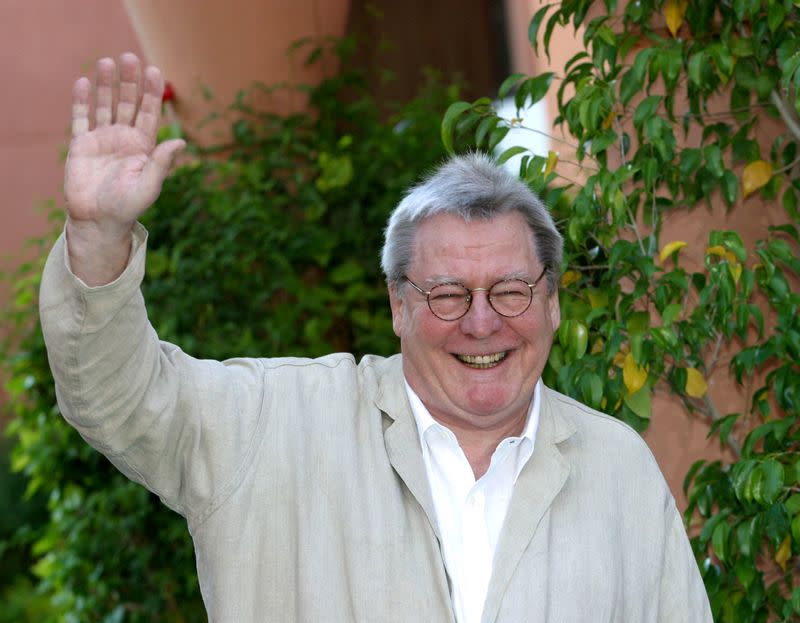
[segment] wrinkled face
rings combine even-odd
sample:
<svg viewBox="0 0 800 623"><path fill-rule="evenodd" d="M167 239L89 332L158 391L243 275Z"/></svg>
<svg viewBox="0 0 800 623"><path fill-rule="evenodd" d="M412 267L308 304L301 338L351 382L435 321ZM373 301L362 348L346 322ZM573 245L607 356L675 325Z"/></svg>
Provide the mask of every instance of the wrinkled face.
<svg viewBox="0 0 800 623"><path fill-rule="evenodd" d="M394 329L400 340L406 379L436 420L454 429L481 430L500 428L517 421L524 422L535 385L543 370L560 317L557 294L547 297L546 277L533 289L533 302L522 315L512 318L502 317L490 307L485 292L474 292L471 309L456 321L444 321L431 314L424 296L406 284L401 295L391 286L390 293ZM503 278L522 276L531 284L540 274L543 267L538 261L531 232L521 214L513 212L490 220L476 220L466 223L458 217L444 214L425 219L418 228L408 277L426 291L444 279L462 283L468 288L487 288Z"/></svg>

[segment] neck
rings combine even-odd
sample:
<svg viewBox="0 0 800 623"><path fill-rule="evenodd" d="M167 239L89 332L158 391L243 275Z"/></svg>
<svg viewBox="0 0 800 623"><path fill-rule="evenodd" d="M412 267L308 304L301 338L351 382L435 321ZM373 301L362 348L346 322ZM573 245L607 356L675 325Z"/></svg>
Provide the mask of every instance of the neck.
<svg viewBox="0 0 800 623"><path fill-rule="evenodd" d="M518 416L496 428L484 429L467 428L456 425L452 422L442 420L434 416L437 421L452 430L470 465L476 480L483 476L489 468L491 458L500 442L509 437L522 435L526 425L529 411L527 409Z"/></svg>

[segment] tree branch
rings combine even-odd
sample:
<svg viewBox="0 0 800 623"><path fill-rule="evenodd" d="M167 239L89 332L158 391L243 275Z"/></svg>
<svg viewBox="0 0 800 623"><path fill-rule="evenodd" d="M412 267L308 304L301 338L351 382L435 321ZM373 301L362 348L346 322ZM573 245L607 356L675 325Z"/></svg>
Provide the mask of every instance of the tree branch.
<svg viewBox="0 0 800 623"><path fill-rule="evenodd" d="M773 90L770 95L772 103L775 105L787 127L797 140L800 140L800 120L797 119L797 116L788 104L775 89Z"/></svg>
<svg viewBox="0 0 800 623"><path fill-rule="evenodd" d="M708 391L703 398L704 405L712 421L715 422L719 420L723 417L715 406L710 397ZM731 434L729 434L726 441L727 446L732 450L738 459L741 455L741 446L738 440Z"/></svg>

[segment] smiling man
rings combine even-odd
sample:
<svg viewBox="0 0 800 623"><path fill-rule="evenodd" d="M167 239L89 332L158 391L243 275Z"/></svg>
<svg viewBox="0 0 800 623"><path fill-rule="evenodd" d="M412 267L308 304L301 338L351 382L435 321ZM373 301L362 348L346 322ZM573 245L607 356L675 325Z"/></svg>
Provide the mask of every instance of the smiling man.
<svg viewBox="0 0 800 623"><path fill-rule="evenodd" d="M115 63L107 58L98 62L94 115L90 115L91 82L82 77L73 87L73 137L64 175L69 219L46 264L40 301L43 328L63 416L124 473L150 489L186 519L194 541L199 580L210 621L548 622L710 622L708 603L678 511L650 452L634 430L545 387L539 380L560 318L557 292L562 241L546 209L524 184L479 154L453 158L408 194L390 217L382 259L401 354L386 359L338 354L320 358L197 360L158 338L149 322L139 287L144 274L146 231L135 221L157 197L181 140L155 145L163 81L156 67L141 71L138 59L129 53L120 58L118 91L114 93Z"/></svg>

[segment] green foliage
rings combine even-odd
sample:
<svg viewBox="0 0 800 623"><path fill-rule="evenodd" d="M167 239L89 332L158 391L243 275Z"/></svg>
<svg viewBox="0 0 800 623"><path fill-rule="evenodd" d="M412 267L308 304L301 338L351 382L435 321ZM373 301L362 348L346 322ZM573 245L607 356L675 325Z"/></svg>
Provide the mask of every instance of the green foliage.
<svg viewBox="0 0 800 623"><path fill-rule="evenodd" d="M300 90L310 98L312 113L283 116L252 109L244 92L234 105L233 143L213 149L193 148L194 158L166 181L161 197L143 219L150 232L147 274L144 287L150 317L161 338L176 343L197 357L315 355L335 351L390 353L396 349L378 257L385 220L404 190L444 156L438 128L446 107L458 97L458 86L445 87L431 74L419 97L399 108L389 120L380 119L379 107L360 73L347 68L348 41L338 43L345 69L318 86ZM41 335L32 321L41 264L24 266L14 280L17 298L13 313L18 322L2 352L11 357L9 388L15 417L11 430L16 439L12 465L27 476L30 490L48 496L49 521L31 536L40 591L49 596L57 621L198 621L204 618L194 567L193 550L184 522L141 487L128 481L60 419Z"/></svg>
<svg viewBox="0 0 800 623"><path fill-rule="evenodd" d="M798 410L800 406L800 297L795 290L800 276L798 145L800 138L800 9L792 1L645 0L618 5L613 1L566 0L544 6L535 13L528 33L535 48L540 35L548 52L556 27L582 27L583 49L568 62L557 83L558 123L575 139L575 154L586 179L570 180L556 153L536 154L514 146L499 157L523 154L519 174L551 205L565 235L567 269L562 280L562 325L544 374L547 382L590 405L613 414L641 430L651 416L650 396L657 387L666 387L679 397L689 413L708 419L712 433L738 457L730 464L698 462L687 475L687 521L698 519L694 543L716 620L730 622L797 620L800 615L800 478ZM782 203L786 218L751 249L734 231L712 231L705 249L684 249L685 241L661 239L665 218L704 205L747 211L755 196ZM484 100L455 103L445 115L441 131L447 145L469 138L480 149L492 150L518 119L500 119ZM736 413L720 414L706 388L706 379L723 364L722 353L730 354L730 373L737 382L752 385L752 400ZM553 75L514 75L502 83L500 97L513 93L518 108L543 97ZM689 252L703 260L700 269L689 270L681 257Z"/></svg>

